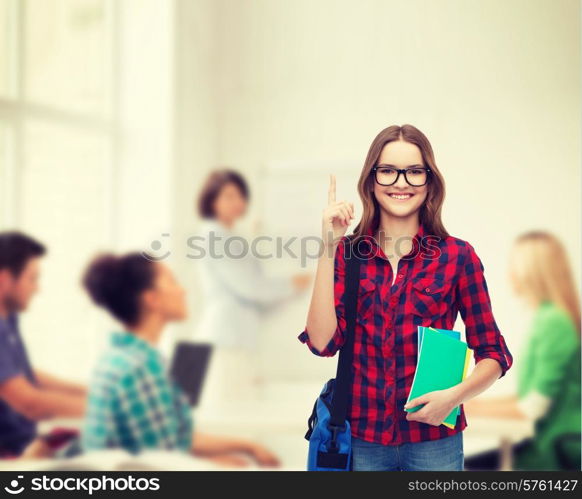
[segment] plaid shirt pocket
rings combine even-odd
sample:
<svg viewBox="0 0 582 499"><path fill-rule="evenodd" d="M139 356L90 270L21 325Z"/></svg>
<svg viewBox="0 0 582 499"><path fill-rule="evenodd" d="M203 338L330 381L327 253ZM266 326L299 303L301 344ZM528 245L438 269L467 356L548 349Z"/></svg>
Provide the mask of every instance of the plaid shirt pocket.
<svg viewBox="0 0 582 499"><path fill-rule="evenodd" d="M449 282L431 277L416 278L412 281L411 298L411 312L417 316L435 318L445 314L450 305L450 297L452 286Z"/></svg>
<svg viewBox="0 0 582 499"><path fill-rule="evenodd" d="M376 283L373 279L365 277L360 279L360 282L358 290L358 303L357 318L359 322L366 324L372 319L374 310L375 292L377 288Z"/></svg>

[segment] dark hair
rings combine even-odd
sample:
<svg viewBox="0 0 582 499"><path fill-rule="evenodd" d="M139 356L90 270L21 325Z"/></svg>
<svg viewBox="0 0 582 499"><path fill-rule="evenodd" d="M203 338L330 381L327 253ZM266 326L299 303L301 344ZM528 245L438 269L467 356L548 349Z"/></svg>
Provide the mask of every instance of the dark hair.
<svg viewBox="0 0 582 499"><path fill-rule="evenodd" d="M46 252L45 246L31 237L23 233L14 231L8 232L0 232L0 270L8 269L14 277L18 277L30 259L43 256Z"/></svg>
<svg viewBox="0 0 582 499"><path fill-rule="evenodd" d="M248 186L243 176L239 173L233 170L227 169L213 171L206 180L198 198L198 212L202 218L214 218L215 216L213 205L216 199L225 185L232 183L236 185L245 199L248 200L250 195Z"/></svg>
<svg viewBox="0 0 582 499"><path fill-rule="evenodd" d="M90 263L83 277L83 284L94 302L108 311L117 319L125 325L134 326L140 318L140 297L143 292L153 286L155 272L154 263L139 253L130 253L125 255L118 256L111 254L104 254L97 257Z"/></svg>

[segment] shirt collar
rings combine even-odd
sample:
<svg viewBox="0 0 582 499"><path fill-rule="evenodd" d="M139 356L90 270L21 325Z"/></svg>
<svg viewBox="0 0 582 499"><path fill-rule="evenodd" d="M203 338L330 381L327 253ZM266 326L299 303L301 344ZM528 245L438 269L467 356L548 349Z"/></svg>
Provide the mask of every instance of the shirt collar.
<svg viewBox="0 0 582 499"><path fill-rule="evenodd" d="M366 232L363 240L367 247L363 252L373 252L376 256L380 256L385 259L387 258L382 247L379 245L375 235L376 230L371 225ZM426 234L426 230L423 223L420 221L418 230L413 239L413 246L410 252L400 258L405 258L411 255L419 256L420 252L418 249L421 241Z"/></svg>
<svg viewBox="0 0 582 499"><path fill-rule="evenodd" d="M156 353L158 352L156 348L148 342L134 334L127 331L116 331L111 334L110 340L112 345L118 347L124 347L135 348L142 351L150 353Z"/></svg>
<svg viewBox="0 0 582 499"><path fill-rule="evenodd" d="M0 318L0 323L3 323L7 325L10 329L14 330L18 330L18 317L16 313L10 313L5 319L1 317Z"/></svg>
<svg viewBox="0 0 582 499"><path fill-rule="evenodd" d="M201 221L199 226L202 231L207 232L213 232L217 234L229 234L234 233L232 229L227 227L220 223L217 219L211 218L206 218Z"/></svg>

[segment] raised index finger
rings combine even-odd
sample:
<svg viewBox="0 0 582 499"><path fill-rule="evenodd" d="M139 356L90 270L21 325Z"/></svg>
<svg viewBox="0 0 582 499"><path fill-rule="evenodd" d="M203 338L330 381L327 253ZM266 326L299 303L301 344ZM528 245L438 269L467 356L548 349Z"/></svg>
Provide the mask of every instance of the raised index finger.
<svg viewBox="0 0 582 499"><path fill-rule="evenodd" d="M330 178L330 182L328 192L328 204L335 202L336 198L336 182L335 175L331 173Z"/></svg>

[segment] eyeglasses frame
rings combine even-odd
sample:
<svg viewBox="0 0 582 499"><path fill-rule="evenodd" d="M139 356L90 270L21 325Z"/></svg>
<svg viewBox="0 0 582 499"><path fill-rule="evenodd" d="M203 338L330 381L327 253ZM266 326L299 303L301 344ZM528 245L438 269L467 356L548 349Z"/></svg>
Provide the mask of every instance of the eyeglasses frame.
<svg viewBox="0 0 582 499"><path fill-rule="evenodd" d="M413 167L409 167L405 169L398 169L391 166L386 166L381 165L377 166L374 166L369 173L373 173L375 182L383 186L389 186L393 185L397 183L399 179L401 174L403 175L407 184L413 187L421 187L427 184L429 180L430 175L433 171L429 168L424 166ZM377 172L378 168L389 168L397 172L397 176L394 182L390 184L381 184L377 179L376 170ZM412 170L414 169L421 169L426 170L427 174L425 183L420 185L415 185L411 183L408 179L406 174L407 170Z"/></svg>

